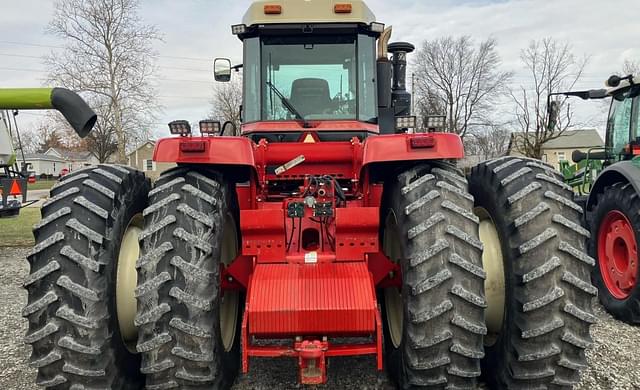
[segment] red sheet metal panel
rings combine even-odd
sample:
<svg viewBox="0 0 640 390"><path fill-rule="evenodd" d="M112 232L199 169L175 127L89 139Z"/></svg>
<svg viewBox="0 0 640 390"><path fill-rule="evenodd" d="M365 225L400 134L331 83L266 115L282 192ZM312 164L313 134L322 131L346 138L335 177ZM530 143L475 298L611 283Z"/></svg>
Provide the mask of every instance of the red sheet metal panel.
<svg viewBox="0 0 640 390"><path fill-rule="evenodd" d="M375 329L375 319L376 305L372 282L366 264L362 262L354 263L282 264L257 264L251 281L250 295L248 299L248 323L249 333L253 335L278 336L360 334L374 333Z"/></svg>
<svg viewBox="0 0 640 390"><path fill-rule="evenodd" d="M356 261L365 259L365 253L373 253L378 252L379 223L380 215L379 207L358 207L348 208L336 208L336 257L338 261Z"/></svg>

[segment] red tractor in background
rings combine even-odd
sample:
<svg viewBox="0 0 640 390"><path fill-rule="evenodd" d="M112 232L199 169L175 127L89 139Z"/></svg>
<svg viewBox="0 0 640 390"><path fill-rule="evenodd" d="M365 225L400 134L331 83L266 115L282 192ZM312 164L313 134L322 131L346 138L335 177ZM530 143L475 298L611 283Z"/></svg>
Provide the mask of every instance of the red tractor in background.
<svg viewBox="0 0 640 390"><path fill-rule="evenodd" d="M410 96L405 87L406 56L414 47L406 43L388 44L391 30L378 22L362 0L253 1L242 23L231 28L244 44L242 136L228 136L217 121L202 121L196 137L185 120L169 123L174 136L157 142L154 161L178 163L151 185L142 173L125 166L102 165L70 173L59 181L42 210L43 220L35 227L36 244L29 257L31 272L25 283L30 299L23 313L30 320L26 340L34 349L29 363L38 369L37 384L53 388L229 388L238 372L247 373L255 358L296 358L301 384L324 384L330 358L370 354L373 368L386 369L400 388L475 388L481 373L496 389L565 388L577 383L590 341L589 325L595 321L590 302L596 291L588 279L595 260L585 254L586 230L580 226L582 209L573 202L573 192L549 165L530 159L506 157L479 164L466 179L454 164L464 155L460 137L447 133L414 133L415 117L410 116ZM215 79L228 82L232 68L229 60L216 60Z"/></svg>

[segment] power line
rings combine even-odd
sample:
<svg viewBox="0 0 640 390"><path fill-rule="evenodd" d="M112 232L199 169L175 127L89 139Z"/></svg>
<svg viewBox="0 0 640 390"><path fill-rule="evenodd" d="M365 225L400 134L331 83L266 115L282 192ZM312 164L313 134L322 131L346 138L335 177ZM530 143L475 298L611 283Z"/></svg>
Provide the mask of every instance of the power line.
<svg viewBox="0 0 640 390"><path fill-rule="evenodd" d="M199 83L213 85L213 81L200 80L180 79L165 78L161 77L154 76L150 76L149 79L152 80L161 81L182 82ZM21 68L1 67L0 66L0 70L17 71L23 71L32 72L45 73L48 71L37 69Z"/></svg>
<svg viewBox="0 0 640 390"><path fill-rule="evenodd" d="M8 41L0 40L0 43L13 45L20 46L27 46L48 48L59 49L63 49L66 47L62 46L47 45L32 43L24 42ZM204 61L210 63L212 58L195 57L181 56L175 56L159 55L156 57L164 58L177 59L195 61Z"/></svg>
<svg viewBox="0 0 640 390"><path fill-rule="evenodd" d="M202 72L211 73L211 71L207 69L206 70L201 68L200 69L194 68L175 67L171 66L158 65L159 68L166 69L180 70L192 72ZM4 53L0 53L0 56L16 57L21 58L25 58L42 59L42 57L40 56L26 55L16 54Z"/></svg>

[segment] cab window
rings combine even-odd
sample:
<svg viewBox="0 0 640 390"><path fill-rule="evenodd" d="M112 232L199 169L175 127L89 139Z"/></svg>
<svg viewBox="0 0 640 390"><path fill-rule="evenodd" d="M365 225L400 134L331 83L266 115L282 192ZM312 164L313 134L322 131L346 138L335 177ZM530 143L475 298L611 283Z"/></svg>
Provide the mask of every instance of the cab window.
<svg viewBox="0 0 640 390"><path fill-rule="evenodd" d="M625 91L613 96L609 117L607 133L607 144L612 146L611 153L616 156L622 155L625 146L630 142L630 134L633 100L630 96L630 91Z"/></svg>

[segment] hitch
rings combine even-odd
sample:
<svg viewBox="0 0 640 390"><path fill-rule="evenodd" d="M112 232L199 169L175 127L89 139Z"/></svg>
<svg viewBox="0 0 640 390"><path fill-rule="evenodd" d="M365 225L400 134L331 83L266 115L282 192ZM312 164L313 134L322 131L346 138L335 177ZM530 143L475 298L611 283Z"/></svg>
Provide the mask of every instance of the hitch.
<svg viewBox="0 0 640 390"><path fill-rule="evenodd" d="M322 384L326 382L326 359L325 354L328 349L328 344L327 339L325 336L322 341L318 340L306 340L299 342L295 342L294 349L298 354L299 376L299 383L304 384L313 385L318 384Z"/></svg>

